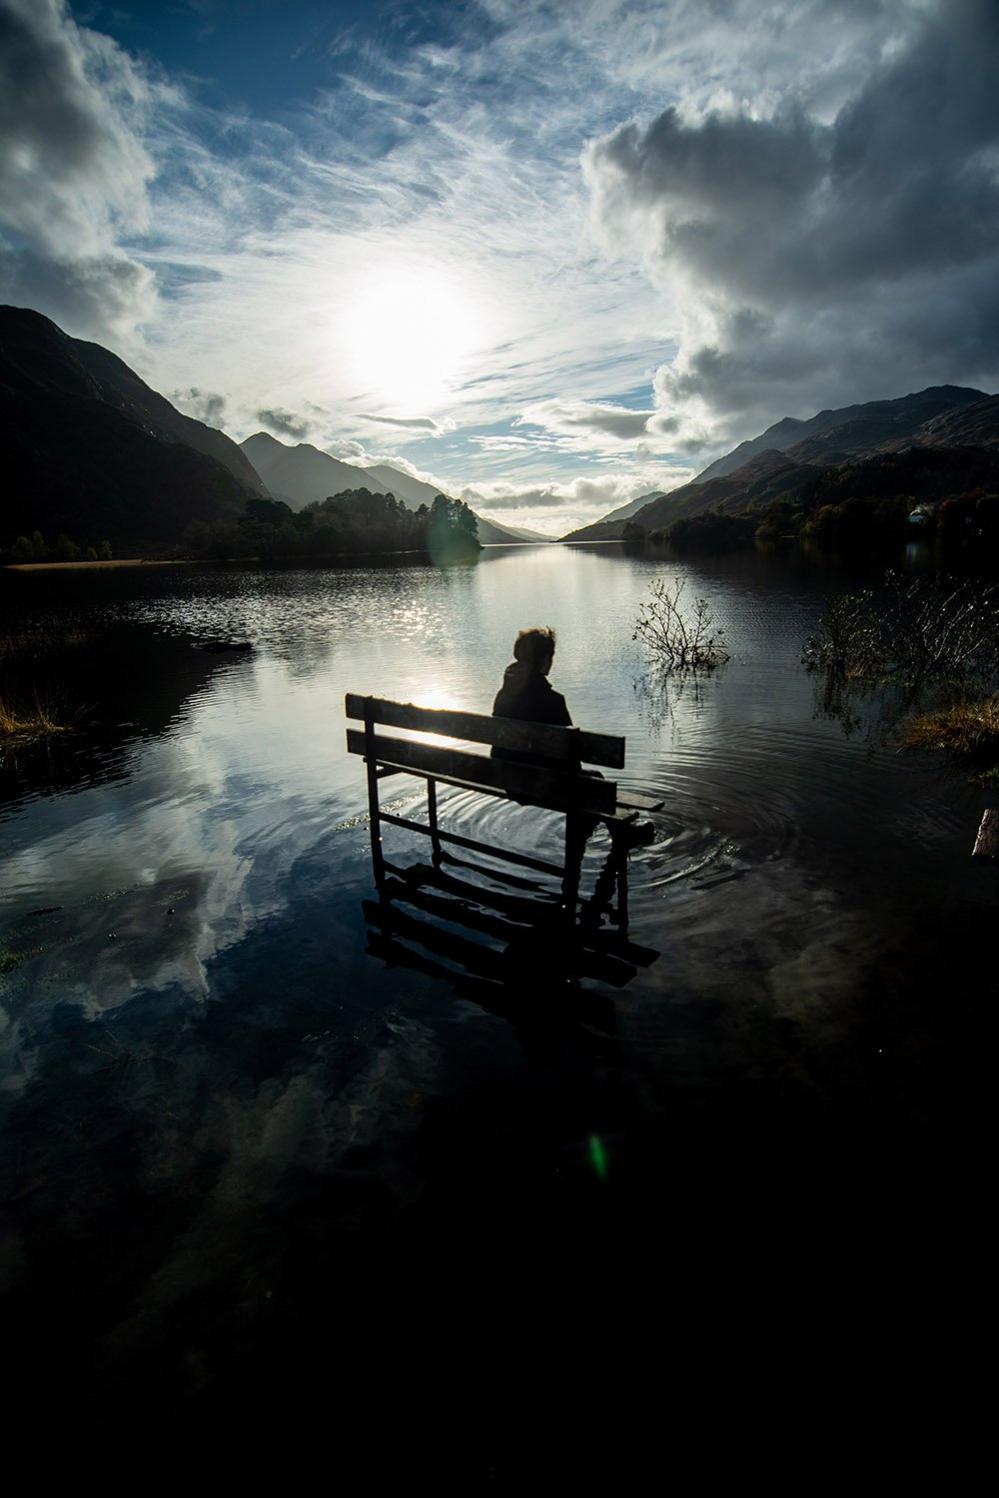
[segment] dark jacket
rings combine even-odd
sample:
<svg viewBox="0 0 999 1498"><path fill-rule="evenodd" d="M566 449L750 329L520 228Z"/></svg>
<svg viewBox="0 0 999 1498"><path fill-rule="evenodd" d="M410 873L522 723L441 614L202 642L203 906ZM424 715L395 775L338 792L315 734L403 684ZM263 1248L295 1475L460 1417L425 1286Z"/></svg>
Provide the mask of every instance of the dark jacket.
<svg viewBox="0 0 999 1498"><path fill-rule="evenodd" d="M502 685L495 699L492 712L494 716L564 727L572 727L572 721L564 697L553 689L546 677L526 664L515 661L505 671ZM519 751L496 748L492 750L493 757L534 764L545 764L544 758Z"/></svg>

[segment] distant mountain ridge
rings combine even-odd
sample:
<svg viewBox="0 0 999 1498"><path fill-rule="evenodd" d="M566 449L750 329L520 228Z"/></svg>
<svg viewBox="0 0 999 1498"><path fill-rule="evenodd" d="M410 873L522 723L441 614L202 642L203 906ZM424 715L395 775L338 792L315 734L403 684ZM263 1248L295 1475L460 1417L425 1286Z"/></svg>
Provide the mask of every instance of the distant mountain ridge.
<svg viewBox="0 0 999 1498"><path fill-rule="evenodd" d="M632 514L631 522L647 531L660 529L679 519L713 510L733 512L777 499L812 482L825 470L912 448L999 447L999 398L965 387L939 386L890 401L878 401L820 413L806 422L787 417L707 467L695 480L657 498ZM567 534L562 540L583 541L622 539L627 521L614 511L600 521Z"/></svg>
<svg viewBox="0 0 999 1498"><path fill-rule="evenodd" d="M305 442L291 447L265 432L259 432L243 440L241 448L273 495L299 510L309 504L352 489L367 488L373 492L390 492L409 509L416 510L422 504L431 505L441 489L387 463L365 467L349 464ZM503 544L530 539L543 539L502 526L477 515L478 539L484 544Z"/></svg>
<svg viewBox="0 0 999 1498"><path fill-rule="evenodd" d="M245 455L226 435L178 411L113 353L95 344L71 338L51 320L30 309L0 305L0 438L4 454L5 484L0 513L0 543L39 528L49 539L61 532L82 545L104 538L120 545L157 546L176 541L190 521L225 519L241 512L249 499L265 496L267 491Z"/></svg>
<svg viewBox="0 0 999 1498"><path fill-rule="evenodd" d="M706 467L693 481L699 483L735 472L754 456L769 450L780 452L803 448L797 455L800 459L817 460L837 454L868 453L883 445L912 436L929 421L982 399L983 393L974 389L954 386L939 386L898 398L824 410L806 421L785 417L756 438L740 444L730 452Z"/></svg>
<svg viewBox="0 0 999 1498"><path fill-rule="evenodd" d="M631 519L640 510L649 504L662 497L664 491L654 490L639 496L607 514L601 523L606 523Z"/></svg>
<svg viewBox="0 0 999 1498"><path fill-rule="evenodd" d="M239 444L242 451L273 497L283 500L296 511L339 492L366 487L374 492L382 487L369 471L341 461L307 443L299 443L293 446L281 442L266 432L257 432Z"/></svg>

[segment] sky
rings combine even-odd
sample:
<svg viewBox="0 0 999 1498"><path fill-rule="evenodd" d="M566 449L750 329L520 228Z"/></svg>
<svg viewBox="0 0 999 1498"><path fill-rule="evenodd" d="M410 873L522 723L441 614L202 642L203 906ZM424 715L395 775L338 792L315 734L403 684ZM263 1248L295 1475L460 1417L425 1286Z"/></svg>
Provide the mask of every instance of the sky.
<svg viewBox="0 0 999 1498"><path fill-rule="evenodd" d="M387 460L462 496L496 519L559 535L642 493L682 484L720 453L779 419L948 382L999 389L999 0L281 0L0 0L0 300L38 308L71 333L110 346L181 408L241 439L257 430L319 446L358 464Z"/></svg>

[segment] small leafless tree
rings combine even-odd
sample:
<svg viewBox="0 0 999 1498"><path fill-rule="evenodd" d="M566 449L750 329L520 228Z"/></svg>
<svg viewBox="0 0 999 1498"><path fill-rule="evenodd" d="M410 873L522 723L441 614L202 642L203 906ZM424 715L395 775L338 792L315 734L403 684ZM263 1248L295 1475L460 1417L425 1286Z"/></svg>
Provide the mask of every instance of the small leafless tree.
<svg viewBox="0 0 999 1498"><path fill-rule="evenodd" d="M685 578L677 578L671 583L660 577L651 584L649 598L641 605L632 638L643 641L657 665L665 669L678 672L712 671L729 659L723 627L717 622L706 600L697 597L689 607L683 601Z"/></svg>

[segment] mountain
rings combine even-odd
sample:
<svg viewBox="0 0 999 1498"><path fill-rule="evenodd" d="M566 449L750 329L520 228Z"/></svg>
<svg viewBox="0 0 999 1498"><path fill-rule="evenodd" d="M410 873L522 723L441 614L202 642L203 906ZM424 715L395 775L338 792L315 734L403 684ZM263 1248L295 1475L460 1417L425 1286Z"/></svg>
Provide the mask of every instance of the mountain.
<svg viewBox="0 0 999 1498"><path fill-rule="evenodd" d="M632 521L646 531L660 528L676 519L708 510L742 509L762 499L772 500L779 497L817 471L808 465L797 464L778 452L761 452L732 475L723 475L705 482L693 481L654 499L631 517ZM570 541L621 540L627 521L604 520L572 532L562 539Z"/></svg>
<svg viewBox="0 0 999 1498"><path fill-rule="evenodd" d="M551 535L539 532L524 527L499 525L494 521L486 521L480 516L480 524L487 523L491 525L516 541L533 544L538 543L552 544L555 539Z"/></svg>
<svg viewBox="0 0 999 1498"><path fill-rule="evenodd" d="M656 490L637 497L605 515L600 523L608 523L630 519L648 504L662 497L663 491Z"/></svg>
<svg viewBox="0 0 999 1498"><path fill-rule="evenodd" d="M420 504L432 505L434 498L443 491L438 487L421 480L386 463L371 465L367 471L383 489L394 494L396 498L401 500L410 508L418 508Z"/></svg>
<svg viewBox="0 0 999 1498"><path fill-rule="evenodd" d="M837 461L849 455L867 453L911 437L932 420L983 400L983 393L969 387L940 386L891 400L870 402L837 409L828 409L805 421L785 417L758 437L742 443L704 469L694 482L701 482L736 472L750 459L766 451L787 452L794 447L800 458L810 461Z"/></svg>
<svg viewBox="0 0 999 1498"><path fill-rule="evenodd" d="M999 447L999 397L962 387L942 386L890 401L873 402L818 414L806 423L786 418L703 471L695 480L653 500L630 517L646 531L660 529L679 519L713 510L733 513L767 504L793 493L806 494L832 469L854 470L856 464L869 464L874 458L921 448L936 448L959 453L946 463L956 484L961 469L975 469L971 454L960 456L963 449ZM565 541L622 540L625 520L609 517L567 535ZM868 468L868 476L892 471L883 467ZM727 466L741 455L742 460L734 469ZM927 483L934 484L931 469L927 469ZM792 433L797 440L786 443Z"/></svg>
<svg viewBox="0 0 999 1498"><path fill-rule="evenodd" d="M506 526L476 514L479 541L484 545L497 544L521 544L550 543L552 538L523 528Z"/></svg>
<svg viewBox="0 0 999 1498"><path fill-rule="evenodd" d="M244 454L272 495L288 503L293 510L300 510L309 504L346 491L366 488L373 492L385 492L385 488L370 471L341 461L307 443L288 446L264 432L258 432L240 443Z"/></svg>
<svg viewBox="0 0 999 1498"><path fill-rule="evenodd" d="M993 448L999 445L999 395L991 395L949 411L928 421L915 438L921 445L954 445Z"/></svg>
<svg viewBox="0 0 999 1498"><path fill-rule="evenodd" d="M69 337L54 322L29 309L5 306L0 307L0 441L4 453L5 497L0 508L0 545L37 528L50 540L61 532L83 546L108 538L117 551L129 546L158 547L176 543L191 520L219 520L241 513L247 501L267 492L240 448L220 432L182 414L115 355L101 346Z"/></svg>
<svg viewBox="0 0 999 1498"><path fill-rule="evenodd" d="M409 509L416 510L424 504L430 507L441 489L387 463L382 463L363 468L345 463L331 454L304 443L290 447L262 431L244 440L242 449L272 494L299 510L311 503L345 491L366 488L375 493L391 493ZM550 539L503 526L476 516L481 544L497 544Z"/></svg>

